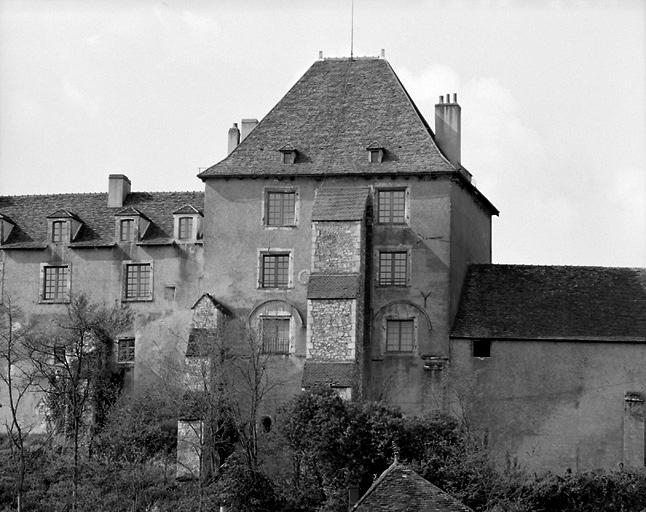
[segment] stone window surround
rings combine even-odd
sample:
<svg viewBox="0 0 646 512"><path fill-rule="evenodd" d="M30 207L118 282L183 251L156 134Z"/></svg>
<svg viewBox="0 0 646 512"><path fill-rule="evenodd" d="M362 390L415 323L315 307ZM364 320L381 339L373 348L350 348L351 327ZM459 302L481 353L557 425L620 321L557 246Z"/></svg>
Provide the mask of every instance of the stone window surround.
<svg viewBox="0 0 646 512"><path fill-rule="evenodd" d="M261 209L260 213L261 217L261 222L265 230L290 230L298 228L300 213L300 191L298 186L289 186L271 185L263 188L261 203ZM277 226L273 226L267 225L267 211L268 193L271 192L292 192L295 194L294 209L294 221L293 225Z"/></svg>
<svg viewBox="0 0 646 512"><path fill-rule="evenodd" d="M142 220L140 216L136 215L127 216L115 216L115 240L117 243L126 244L136 242L140 240L143 236L148 226L148 221L144 222L142 227ZM133 232L131 240L125 241L121 241L121 221L125 220L129 220L133 222Z"/></svg>
<svg viewBox="0 0 646 512"><path fill-rule="evenodd" d="M135 362L136 352L136 340L134 336L119 336L116 341L116 359L118 364L122 366L133 366ZM131 359L122 360L121 357L121 350L120 350L122 342L129 342L132 341L132 350L133 354Z"/></svg>
<svg viewBox="0 0 646 512"><path fill-rule="evenodd" d="M275 310L273 311L263 311L257 318L257 331L260 343L263 343L263 321L266 319L270 319L289 320L289 348L288 353L292 356L295 352L295 333L296 323L292 317L293 316L291 311L283 310ZM284 354L277 354L267 353L267 355L286 355Z"/></svg>
<svg viewBox="0 0 646 512"><path fill-rule="evenodd" d="M49 243L56 244L66 244L72 242L76 237L81 228L82 224L81 222L75 219L67 218L47 218L48 230L48 239ZM54 223L57 223L60 222L67 224L67 235L66 239L58 242L54 242L53 239Z"/></svg>
<svg viewBox="0 0 646 512"><path fill-rule="evenodd" d="M174 214L173 233L174 239L179 243L193 243L202 238L203 221L203 217L200 213L188 214ZM190 237L181 239L179 237L179 223L181 218L192 218L192 233Z"/></svg>
<svg viewBox="0 0 646 512"><path fill-rule="evenodd" d="M71 263L66 263L60 262L58 263L41 263L39 271L39 288L38 295L39 299L38 302L42 304L55 304L70 303L71 283L72 267ZM67 267L67 280L66 287L67 291L64 298L49 299L45 299L45 269L53 267Z"/></svg>
<svg viewBox="0 0 646 512"><path fill-rule="evenodd" d="M407 227L410 223L410 187L405 185L391 184L390 185L384 184L380 184L374 188L373 204L375 205L374 212L374 223L381 226L402 227ZM404 221L403 223L399 223L379 222L379 193L388 191L405 191L405 198Z"/></svg>
<svg viewBox="0 0 646 512"><path fill-rule="evenodd" d="M152 302L154 298L154 264L153 260L123 260L121 266L122 266L121 273L121 302ZM143 265L144 263L150 266L150 274L149 291L146 297L141 297L127 298L126 295L127 287L126 289L127 271L128 265Z"/></svg>
<svg viewBox="0 0 646 512"><path fill-rule="evenodd" d="M382 289L391 288L406 288L411 286L412 264L412 247L407 245L380 245L374 247L373 261L374 277L375 286ZM379 280L380 268L380 252L407 252L407 268L406 285L381 285Z"/></svg>
<svg viewBox="0 0 646 512"><path fill-rule="evenodd" d="M418 351L419 343L418 339L419 325L418 317L413 315L400 316L396 315L387 315L389 314L383 316L381 323L381 354L391 356L408 356L412 354L416 354ZM413 320L413 341L411 351L387 351L387 322L390 320L394 320L398 321L405 320Z"/></svg>
<svg viewBox="0 0 646 512"><path fill-rule="evenodd" d="M289 248L266 248L257 250L257 289L259 290L272 291L290 289L294 288L294 281L293 277L294 271L294 262L293 249ZM288 254L289 258L288 277L288 281L287 286L279 287L263 287L263 256L273 254Z"/></svg>

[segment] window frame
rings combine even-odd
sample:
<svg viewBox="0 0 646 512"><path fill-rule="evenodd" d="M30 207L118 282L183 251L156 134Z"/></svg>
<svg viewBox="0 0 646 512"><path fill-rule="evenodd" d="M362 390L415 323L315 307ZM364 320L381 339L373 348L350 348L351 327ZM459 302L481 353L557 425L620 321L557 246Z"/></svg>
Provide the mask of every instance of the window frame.
<svg viewBox="0 0 646 512"><path fill-rule="evenodd" d="M262 209L261 214L261 220L265 229L294 229L298 227L299 222L300 198L299 189L296 187L267 187L263 190L263 194L261 204ZM283 221L279 223L270 224L270 217L269 213L271 205L270 198L272 194L290 195L294 195L293 215L291 224ZM284 213L281 213L281 216L284 220Z"/></svg>
<svg viewBox="0 0 646 512"><path fill-rule="evenodd" d="M293 324L291 315L263 315L259 317L259 328L261 344L261 352L266 355L288 355L292 353L293 349ZM278 350L268 351L266 348L266 338L265 340L266 329L265 322L287 322L287 330L286 347L282 350Z"/></svg>
<svg viewBox="0 0 646 512"><path fill-rule="evenodd" d="M119 224L119 239L118 237L119 242L132 242L136 241L136 221L132 218L123 218L118 220ZM128 225L128 237L124 239L124 225Z"/></svg>
<svg viewBox="0 0 646 512"><path fill-rule="evenodd" d="M258 289L269 290L277 290L293 288L293 251L290 249L277 249L258 250L258 263L257 286ZM265 257L279 257L282 256L287 256L287 278L284 284L273 284L270 286L266 285L264 277L265 277Z"/></svg>
<svg viewBox="0 0 646 512"><path fill-rule="evenodd" d="M375 253L375 265L376 271L375 275L376 285L381 288L404 288L410 286L411 276L411 251L410 247L377 247ZM405 279L399 282L395 279L396 261L394 255L403 253L405 265ZM390 280L386 281L382 279L382 255L391 254L392 256L389 264Z"/></svg>
<svg viewBox="0 0 646 512"><path fill-rule="evenodd" d="M384 325L384 352L387 354L411 354L415 352L417 347L417 317L386 317ZM398 338L398 350L393 350L389 349L389 340L388 336L389 330L389 323L393 323L399 325ZM406 350L401 349L402 344L401 333L402 335L401 326L405 323L411 325L411 342L410 349Z"/></svg>
<svg viewBox="0 0 646 512"><path fill-rule="evenodd" d="M194 226L195 220L193 215L183 215L178 217L178 228L177 239L180 241L186 241L191 240L195 238L194 233ZM185 223L187 226L182 227Z"/></svg>
<svg viewBox="0 0 646 512"><path fill-rule="evenodd" d="M130 260L122 262L122 276L121 280L122 292L121 294L123 302L148 302L153 301L153 292L154 288L153 284L154 280L154 268L153 261L134 261ZM136 296L128 296L128 271L130 267L136 267L134 266L140 267L149 266L149 278L147 293L141 293ZM141 284L138 283L136 287L141 288Z"/></svg>
<svg viewBox="0 0 646 512"><path fill-rule="evenodd" d="M51 235L50 240L52 244L69 243L71 240L71 222L68 220L55 219L51 221ZM60 233L58 233L57 227L62 226Z"/></svg>
<svg viewBox="0 0 646 512"><path fill-rule="evenodd" d="M134 365L136 358L136 340L134 336L125 336L117 339L116 356L116 362L120 365ZM128 344L123 351L127 353L127 358L122 360L122 343L128 343Z"/></svg>
<svg viewBox="0 0 646 512"><path fill-rule="evenodd" d="M125 244L138 242L141 238L140 235L142 231L145 232L146 228L142 228L141 223L141 217L133 215L119 215L115 217L115 242ZM122 240L122 223L125 221L132 221L131 227L132 225L131 238L128 240Z"/></svg>
<svg viewBox="0 0 646 512"><path fill-rule="evenodd" d="M39 291L39 302L52 304L59 303L70 303L72 265L69 263L41 263L40 266ZM63 293L61 294L56 293L54 297L49 297L46 292L47 288L47 278L49 269L64 269L65 269ZM60 282L62 281L59 276L59 271L56 274L56 282L55 286L57 290Z"/></svg>
<svg viewBox="0 0 646 512"><path fill-rule="evenodd" d="M375 190L376 199L375 200L376 205L375 220L377 225L401 226L405 226L409 224L410 220L410 192L408 187L404 186L390 186L388 187L380 187ZM394 221L393 218L392 196L390 200L390 209L387 220L382 220L381 215L383 201L382 194L395 192L403 192L403 209L401 217L401 220Z"/></svg>

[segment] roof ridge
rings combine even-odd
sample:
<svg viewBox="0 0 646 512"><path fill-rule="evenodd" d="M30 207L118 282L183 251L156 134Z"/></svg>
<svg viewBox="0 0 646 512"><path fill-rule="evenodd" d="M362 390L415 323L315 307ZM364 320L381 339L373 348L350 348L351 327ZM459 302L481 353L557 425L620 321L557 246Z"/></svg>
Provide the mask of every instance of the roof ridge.
<svg viewBox="0 0 646 512"><path fill-rule="evenodd" d="M381 475L372 483L370 487L362 497L356 502L351 510L353 511L357 509L361 503L367 499L384 479L388 475L398 466L402 466L400 462L396 458L387 469L383 471Z"/></svg>
<svg viewBox="0 0 646 512"><path fill-rule="evenodd" d="M629 270L646 270L646 267L629 267L615 266L593 265L584 265L568 264L560 265L538 264L528 264L520 263L522 264L499 263L475 263L468 266L473 267L505 267L528 268L562 268L585 269L606 269Z"/></svg>

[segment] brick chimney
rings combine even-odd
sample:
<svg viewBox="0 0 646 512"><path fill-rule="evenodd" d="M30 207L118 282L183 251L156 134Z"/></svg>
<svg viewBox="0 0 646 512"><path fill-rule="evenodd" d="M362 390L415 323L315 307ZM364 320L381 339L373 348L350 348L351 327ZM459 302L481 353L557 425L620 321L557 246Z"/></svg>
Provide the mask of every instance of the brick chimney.
<svg viewBox="0 0 646 512"><path fill-rule="evenodd" d="M241 129L240 142L242 142L257 125L259 120L255 119L242 119L241 124Z"/></svg>
<svg viewBox="0 0 646 512"><path fill-rule="evenodd" d="M461 150L461 108L457 102L457 94L454 94L451 102L451 94L446 94L446 102L444 102L444 96L439 96L439 103L435 105L435 131L436 141L440 149L445 156L456 168L460 168Z"/></svg>
<svg viewBox="0 0 646 512"><path fill-rule="evenodd" d="M237 124L238 123L234 123L232 127L228 131L228 154L230 154L237 146L240 142L240 131Z"/></svg>
<svg viewBox="0 0 646 512"><path fill-rule="evenodd" d="M109 174L108 207L122 207L125 199L131 190L131 182L128 177L122 174Z"/></svg>

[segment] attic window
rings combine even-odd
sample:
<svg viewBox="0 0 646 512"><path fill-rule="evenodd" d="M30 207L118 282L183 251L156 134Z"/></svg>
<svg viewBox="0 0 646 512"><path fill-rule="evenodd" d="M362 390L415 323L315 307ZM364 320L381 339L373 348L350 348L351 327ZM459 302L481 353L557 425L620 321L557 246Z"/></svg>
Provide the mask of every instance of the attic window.
<svg viewBox="0 0 646 512"><path fill-rule="evenodd" d="M368 153L368 159L369 163L382 163L384 155L384 148L379 143L375 141L368 145L366 149Z"/></svg>
<svg viewBox="0 0 646 512"><path fill-rule="evenodd" d="M52 221L52 242L56 243L69 242L70 238L70 234L69 225L68 221Z"/></svg>
<svg viewBox="0 0 646 512"><path fill-rule="evenodd" d="M283 164L294 164L297 156L297 152L295 148L290 144L286 144L286 145L279 149L279 151L281 154L281 159Z"/></svg>
<svg viewBox="0 0 646 512"><path fill-rule="evenodd" d="M173 212L174 222L174 237L177 242L184 243L193 243L202 238L202 216L201 212L190 204L185 205Z"/></svg>

